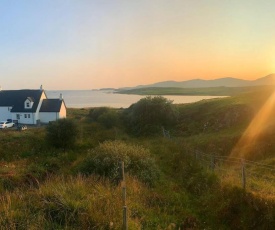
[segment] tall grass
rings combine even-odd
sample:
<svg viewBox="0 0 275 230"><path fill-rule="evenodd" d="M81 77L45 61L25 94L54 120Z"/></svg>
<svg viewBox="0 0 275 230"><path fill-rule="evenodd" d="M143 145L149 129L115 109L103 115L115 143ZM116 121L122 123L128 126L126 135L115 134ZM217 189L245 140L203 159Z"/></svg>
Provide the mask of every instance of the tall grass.
<svg viewBox="0 0 275 230"><path fill-rule="evenodd" d="M1 202L0 207L1 212L0 219L0 223L1 229L36 229L40 228L47 229L112 229L121 229L122 225L122 209L121 188L118 186L114 186L106 180L103 180L97 177L85 177L79 176L66 178L61 176L52 178L48 180L36 190L29 190L25 191L17 190L11 193L3 193L0 198ZM129 180L127 187L129 191L127 201L129 206L137 202L142 203L142 199L140 190L144 189L141 184L134 180ZM138 205L133 205L136 206L135 217L136 218L129 218L129 225L130 229L137 229L140 224L137 218L137 213ZM130 217L132 214L130 211Z"/></svg>
<svg viewBox="0 0 275 230"><path fill-rule="evenodd" d="M120 186L115 186L107 180L95 176L85 177L79 175L75 177L56 176L49 179L40 185L38 189L29 189L25 190L19 189L9 192L1 193L0 200L0 223L1 229L87 229L122 229L122 191ZM186 218L191 216L189 212L183 209L180 190L169 195L173 198L169 198L158 189L150 189L135 179L130 177L126 177L127 187L127 193L128 219L129 229L166 229L170 224L177 226ZM164 185L165 190L170 186Z"/></svg>

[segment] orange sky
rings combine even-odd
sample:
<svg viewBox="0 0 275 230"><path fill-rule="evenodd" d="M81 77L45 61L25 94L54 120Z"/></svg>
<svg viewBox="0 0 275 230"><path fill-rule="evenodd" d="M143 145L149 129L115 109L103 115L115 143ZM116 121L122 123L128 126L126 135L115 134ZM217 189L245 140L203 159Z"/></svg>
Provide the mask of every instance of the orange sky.
<svg viewBox="0 0 275 230"><path fill-rule="evenodd" d="M78 1L68 0L42 1L27 0L22 3L15 4L9 1L0 3L0 27L2 36L0 38L0 84L3 89L36 88L43 84L45 89L84 89L133 86L169 80L182 81L196 78L207 79L226 77L233 77L245 79L256 79L275 72L275 16L274 12L275 2L270 0L263 1L249 0L240 1L234 0L151 0L129 1L121 0L113 1L109 0L91 1L82 0Z"/></svg>

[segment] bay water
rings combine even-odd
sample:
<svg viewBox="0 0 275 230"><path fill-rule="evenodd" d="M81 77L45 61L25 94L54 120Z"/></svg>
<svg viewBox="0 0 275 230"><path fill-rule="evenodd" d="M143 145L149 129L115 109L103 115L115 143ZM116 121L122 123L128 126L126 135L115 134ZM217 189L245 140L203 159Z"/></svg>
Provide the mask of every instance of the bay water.
<svg viewBox="0 0 275 230"><path fill-rule="evenodd" d="M132 104L147 96L142 95L138 95L118 94L111 90L62 90L60 91L46 91L47 97L50 98L59 98L60 94L62 94L64 100L67 108L79 108L100 107L104 107L102 106L117 108L128 108ZM173 101L174 104L189 103L196 102L205 99L217 98L221 96L186 96L162 95L166 98Z"/></svg>

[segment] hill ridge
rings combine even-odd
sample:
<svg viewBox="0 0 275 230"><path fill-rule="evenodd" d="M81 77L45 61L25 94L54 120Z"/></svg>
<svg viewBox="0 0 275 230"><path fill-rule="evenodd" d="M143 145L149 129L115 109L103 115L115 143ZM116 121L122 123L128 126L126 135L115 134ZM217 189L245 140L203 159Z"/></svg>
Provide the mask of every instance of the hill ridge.
<svg viewBox="0 0 275 230"><path fill-rule="evenodd" d="M208 80L199 78L190 80L183 81L179 81L169 80L146 85L140 85L133 87L126 87L120 88L117 90L125 90L142 88L155 87L168 87L189 88L196 88L217 87L241 87L254 86L271 85L275 85L275 74L271 73L263 77L253 80L247 80L231 77L226 77Z"/></svg>

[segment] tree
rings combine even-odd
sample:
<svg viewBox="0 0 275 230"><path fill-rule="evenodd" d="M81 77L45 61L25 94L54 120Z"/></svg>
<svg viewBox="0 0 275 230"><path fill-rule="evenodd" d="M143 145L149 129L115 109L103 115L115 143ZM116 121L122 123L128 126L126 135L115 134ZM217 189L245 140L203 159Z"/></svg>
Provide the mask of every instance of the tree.
<svg viewBox="0 0 275 230"><path fill-rule="evenodd" d="M73 120L67 119L60 119L56 121L48 124L46 131L46 138L49 143L53 146L57 148L63 148L64 150L69 148L74 147L75 143L76 143L78 132L77 126Z"/></svg>
<svg viewBox="0 0 275 230"><path fill-rule="evenodd" d="M161 96L152 97L148 96L131 105L126 111L126 121L130 130L133 134L140 135L147 135L155 133L160 131L162 126L169 127L176 123L177 119L177 113L175 109L172 104L172 101L165 98Z"/></svg>

